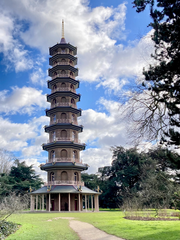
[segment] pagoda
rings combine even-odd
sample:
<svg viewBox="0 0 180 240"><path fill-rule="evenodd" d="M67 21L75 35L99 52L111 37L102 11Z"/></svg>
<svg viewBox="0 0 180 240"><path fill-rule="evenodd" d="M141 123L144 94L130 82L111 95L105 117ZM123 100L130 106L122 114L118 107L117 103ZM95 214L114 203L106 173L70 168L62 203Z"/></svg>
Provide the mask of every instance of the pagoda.
<svg viewBox="0 0 180 240"><path fill-rule="evenodd" d="M77 109L77 102L80 102L81 95L76 93L76 89L79 88L79 80L75 80L78 75L78 70L75 66L77 63L77 48L66 42L64 35L64 22L62 22L62 36L61 41L49 49L50 58L49 59L49 64L51 67L48 71L51 78L47 84L49 89L51 89L51 93L47 95L47 100L51 105L50 109L46 109L46 116L50 118L50 122L49 125L44 127L46 132L49 134L49 139L47 143L42 145L43 150L48 151L48 159L46 163L40 165L40 169L47 172L47 183L45 183L43 187L35 191L31 192L31 211L39 210L44 211L84 211L83 210L99 211L99 190L94 191L84 186L84 182L81 181L81 172L88 169L88 165L83 163L80 157L80 152L85 149L85 144L80 142L78 136L83 130L83 126L78 124L78 117L81 116L81 109Z"/></svg>

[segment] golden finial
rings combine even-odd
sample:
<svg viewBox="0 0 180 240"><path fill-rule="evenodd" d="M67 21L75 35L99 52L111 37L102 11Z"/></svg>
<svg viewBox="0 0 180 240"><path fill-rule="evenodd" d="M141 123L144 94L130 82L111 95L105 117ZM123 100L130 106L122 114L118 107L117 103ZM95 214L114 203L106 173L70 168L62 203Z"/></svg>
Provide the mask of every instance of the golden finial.
<svg viewBox="0 0 180 240"><path fill-rule="evenodd" d="M64 20L62 20L62 38L64 38Z"/></svg>

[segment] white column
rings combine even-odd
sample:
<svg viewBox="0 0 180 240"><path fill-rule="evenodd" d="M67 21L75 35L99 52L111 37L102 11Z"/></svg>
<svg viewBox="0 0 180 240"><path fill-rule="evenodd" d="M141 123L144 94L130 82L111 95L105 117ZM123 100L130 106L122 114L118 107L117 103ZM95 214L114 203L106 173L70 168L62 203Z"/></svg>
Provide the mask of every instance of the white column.
<svg viewBox="0 0 180 240"><path fill-rule="evenodd" d="M85 193L85 209L87 213L87 198Z"/></svg>
<svg viewBox="0 0 180 240"><path fill-rule="evenodd" d="M80 193L78 194L79 200L79 211L81 211L81 207L80 198Z"/></svg>
<svg viewBox="0 0 180 240"><path fill-rule="evenodd" d="M32 210L33 202L33 196L31 194L30 201L30 211L34 211Z"/></svg>
<svg viewBox="0 0 180 240"><path fill-rule="evenodd" d="M50 213L51 205L51 194L49 192L49 211Z"/></svg>
<svg viewBox="0 0 180 240"><path fill-rule="evenodd" d="M41 204L41 195L39 200L40 204L39 210L43 210L40 208L42 207Z"/></svg>
<svg viewBox="0 0 180 240"><path fill-rule="evenodd" d="M44 211L44 194L42 194L42 211Z"/></svg>
<svg viewBox="0 0 180 240"><path fill-rule="evenodd" d="M36 195L36 212L38 209L38 195Z"/></svg>
<svg viewBox="0 0 180 240"><path fill-rule="evenodd" d="M91 195L91 206L93 212L93 195Z"/></svg>
<svg viewBox="0 0 180 240"><path fill-rule="evenodd" d="M71 211L70 204L70 193L68 194L69 202L69 207L68 205L69 211Z"/></svg>
<svg viewBox="0 0 180 240"><path fill-rule="evenodd" d="M61 196L59 192L59 211L61 211Z"/></svg>
<svg viewBox="0 0 180 240"><path fill-rule="evenodd" d="M89 210L89 195L87 195L88 207L88 212Z"/></svg>

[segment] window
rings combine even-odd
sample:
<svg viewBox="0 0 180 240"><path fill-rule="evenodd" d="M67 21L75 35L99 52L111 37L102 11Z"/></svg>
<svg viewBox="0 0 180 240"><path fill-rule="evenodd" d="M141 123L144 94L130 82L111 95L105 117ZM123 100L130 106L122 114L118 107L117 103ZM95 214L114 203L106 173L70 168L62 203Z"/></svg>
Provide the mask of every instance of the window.
<svg viewBox="0 0 180 240"><path fill-rule="evenodd" d="M75 132L73 130L72 135L72 141L76 140L75 139Z"/></svg>
<svg viewBox="0 0 180 240"><path fill-rule="evenodd" d="M54 181L55 180L55 176L54 172L51 172L50 175L50 181Z"/></svg>
<svg viewBox="0 0 180 240"><path fill-rule="evenodd" d="M72 122L75 122L75 116L76 115L72 114Z"/></svg>
<svg viewBox="0 0 180 240"><path fill-rule="evenodd" d="M56 115L53 115L53 123L56 123Z"/></svg>
<svg viewBox="0 0 180 240"><path fill-rule="evenodd" d="M53 131L52 136L52 140L55 141L56 139L56 133L57 132Z"/></svg>
<svg viewBox="0 0 180 240"><path fill-rule="evenodd" d="M75 101L72 97L71 102L73 104L75 104Z"/></svg>
<svg viewBox="0 0 180 240"><path fill-rule="evenodd" d="M55 159L55 151L53 149L51 152L51 161L53 162Z"/></svg>
<svg viewBox="0 0 180 240"><path fill-rule="evenodd" d="M61 152L61 158L67 158L67 152L64 148Z"/></svg>
<svg viewBox="0 0 180 240"><path fill-rule="evenodd" d="M67 131L66 130L62 130L61 133L61 137L63 138L67 138Z"/></svg>
<svg viewBox="0 0 180 240"><path fill-rule="evenodd" d="M77 158L77 151L75 149L73 152L73 160L75 161Z"/></svg>

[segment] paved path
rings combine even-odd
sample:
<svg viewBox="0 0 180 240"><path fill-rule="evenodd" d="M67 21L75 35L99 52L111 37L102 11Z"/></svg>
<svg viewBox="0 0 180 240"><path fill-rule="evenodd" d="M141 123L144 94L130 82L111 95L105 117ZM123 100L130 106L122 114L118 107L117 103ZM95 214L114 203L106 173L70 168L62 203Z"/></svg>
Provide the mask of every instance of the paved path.
<svg viewBox="0 0 180 240"><path fill-rule="evenodd" d="M92 225L88 223L83 222L75 220L70 220L69 223L70 223L70 227L78 234L81 240L124 240L124 239L108 234L96 228Z"/></svg>

